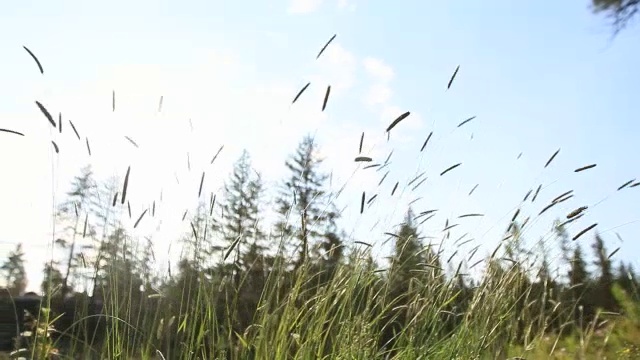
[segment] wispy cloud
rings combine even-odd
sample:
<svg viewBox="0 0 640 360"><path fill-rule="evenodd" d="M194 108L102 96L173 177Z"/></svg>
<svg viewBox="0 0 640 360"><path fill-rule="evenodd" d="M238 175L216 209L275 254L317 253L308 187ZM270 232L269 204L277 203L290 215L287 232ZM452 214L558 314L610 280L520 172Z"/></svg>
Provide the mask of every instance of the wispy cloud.
<svg viewBox="0 0 640 360"><path fill-rule="evenodd" d="M312 13L318 10L322 4L324 0L291 0L288 8L288 12L292 14L305 14Z"/></svg>
<svg viewBox="0 0 640 360"><path fill-rule="evenodd" d="M337 3L337 5L338 9L342 10L355 11L357 7L355 1L351 0L338 0Z"/></svg>
<svg viewBox="0 0 640 360"><path fill-rule="evenodd" d="M407 119L403 120L401 130L394 131L394 133L399 133L401 138L406 140L410 138L407 131L412 131L420 129L423 126L421 116L416 112L409 109L403 109L393 101L393 91L391 87L391 83L395 77L395 72L393 68L382 59L371 57L365 57L362 61L362 66L370 81L370 83L362 98L365 105L374 113L379 117L381 123L387 125L401 114L407 111L411 111L411 115Z"/></svg>
<svg viewBox="0 0 640 360"><path fill-rule="evenodd" d="M363 65L367 73L378 81L386 83L391 81L395 77L395 73L392 67L380 59L370 57L366 57L363 61Z"/></svg>

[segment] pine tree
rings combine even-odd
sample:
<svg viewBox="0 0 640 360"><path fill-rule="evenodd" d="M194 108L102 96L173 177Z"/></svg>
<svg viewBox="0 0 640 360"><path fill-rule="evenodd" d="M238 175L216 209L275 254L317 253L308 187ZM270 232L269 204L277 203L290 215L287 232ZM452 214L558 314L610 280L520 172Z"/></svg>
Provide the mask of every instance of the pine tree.
<svg viewBox="0 0 640 360"><path fill-rule="evenodd" d="M391 306L394 310L388 312L385 316L385 327L382 331L381 341L383 346L388 346L395 341L393 336L404 328L409 315L407 306L411 305L416 298L416 295L423 291L428 280L425 275L432 265L426 266L429 261L433 263L434 259L429 259L423 250L423 245L420 240L418 230L414 222L414 212L409 209L395 236L395 243L388 276L387 306Z"/></svg>
<svg viewBox="0 0 640 360"><path fill-rule="evenodd" d="M225 248L219 243L222 239L220 222L215 216L213 200L208 205L203 201L199 201L197 206L189 221L184 234L179 241L183 246L180 258L177 264L178 272L174 277L169 273L170 279L167 288L179 309L183 309L195 306L200 289L204 282L217 282L228 273L228 267L218 263L223 257Z"/></svg>
<svg viewBox="0 0 640 360"><path fill-rule="evenodd" d="M587 269L587 265L580 245L576 244L574 248L573 255L571 259L570 268L568 273L569 281L569 288L570 304L575 304L578 308L572 309L577 325L579 319L583 316L588 320L594 313L593 300L591 296L592 290L590 275Z"/></svg>
<svg viewBox="0 0 640 360"><path fill-rule="evenodd" d="M417 271L423 268L423 264L427 261L423 251L417 228L414 223L414 216L413 212L410 208L405 217L404 221L400 226L395 243L394 251L390 269L391 283L397 296L409 291L411 279L416 277Z"/></svg>
<svg viewBox="0 0 640 360"><path fill-rule="evenodd" d="M277 200L278 212L284 218L276 223L276 232L286 240L293 239L298 240L301 249L295 263L296 267L305 262L309 255L309 247L315 241L317 245L337 240L327 235L336 232L336 222L338 214L329 194L325 188L325 183L328 176L320 172L320 166L322 162L317 153L318 147L314 140L311 136L305 136L298 146L297 151L284 163L290 172L290 176L284 183L281 194Z"/></svg>
<svg viewBox="0 0 640 360"><path fill-rule="evenodd" d="M610 18L614 33L616 34L625 28L629 23L632 20L637 16L640 9L640 0L591 0L594 13L603 13Z"/></svg>
<svg viewBox="0 0 640 360"><path fill-rule="evenodd" d="M587 265L583 255L581 246L577 245L574 249L573 255L571 261L571 268L569 271L569 285L573 290L574 295L573 298L574 301L578 300L582 293L589 280L589 274L587 270Z"/></svg>
<svg viewBox="0 0 640 360"><path fill-rule="evenodd" d="M51 297L59 294L58 290L62 288L64 281L64 277L61 271L59 270L57 262L49 261L45 263L43 271L43 280L41 284L41 290L43 295L46 296Z"/></svg>
<svg viewBox="0 0 640 360"><path fill-rule="evenodd" d="M259 243L266 237L259 224L260 204L263 188L260 174L252 168L249 154L245 149L235 164L231 175L224 187L223 209L225 214L222 227L224 239L227 247L235 246L234 264L237 269L243 268L248 269L251 265L242 263L242 252L251 244L253 251L261 252L265 248ZM235 271L234 278L238 284L238 271Z"/></svg>
<svg viewBox="0 0 640 360"><path fill-rule="evenodd" d="M18 296L25 292L27 284L27 276L25 268L24 252L21 243L16 245L15 250L11 252L5 262L0 267L4 277L7 288L12 296Z"/></svg>
<svg viewBox="0 0 640 360"><path fill-rule="evenodd" d="M74 287L69 283L73 281L76 285L82 280L85 287L96 287L100 280L101 264L104 260L102 250L104 250L111 235L124 230L118 216L121 212L121 208L112 206L116 201L117 193L121 183L117 177L113 177L103 182L96 181L90 165L81 169L80 175L75 177L65 200L59 207L57 221L63 224L64 231L56 241L56 245L68 253L66 260L66 272L64 276L62 289L63 295L71 292ZM81 267L89 270L80 272Z"/></svg>
<svg viewBox="0 0 640 360"><path fill-rule="evenodd" d="M136 259L134 255L132 240L123 228L118 228L107 237L107 241L103 242L99 251L100 255L98 260L98 264L94 291L101 294L118 293L128 293L130 288L139 289L141 281L137 275Z"/></svg>
<svg viewBox="0 0 640 360"><path fill-rule="evenodd" d="M539 243L542 260L539 266L537 276L537 282L532 284L532 289L533 299L538 300L540 305L539 312L533 311L534 315L534 319L538 319L538 329L542 329L546 332L552 329L559 329L562 325L562 320L559 316L559 312L556 306L560 300L560 286L552 276L552 272L550 267L548 250L544 246L544 242L542 239Z"/></svg>
<svg viewBox="0 0 640 360"><path fill-rule="evenodd" d="M189 222L189 227L180 241L184 246L183 250L186 252L182 257L185 262L182 267L191 269L196 273L211 268L213 256L217 254L221 256L224 248L215 242L222 239L216 238L221 229L220 223L213 215L213 204L206 205L204 201L199 201L194 213Z"/></svg>
<svg viewBox="0 0 640 360"><path fill-rule="evenodd" d="M610 287L613 281L613 277L612 266L611 260L608 258L608 254L603 240L599 234L596 234L594 240L592 247L595 253L595 259L594 264L598 267L600 274L599 281L604 284Z"/></svg>
<svg viewBox="0 0 640 360"><path fill-rule="evenodd" d="M333 232L327 232L324 239L319 248L322 251L317 255L319 271L323 273L320 277L320 284L323 284L330 280L335 274L338 267L342 262L344 255L344 250L342 238Z"/></svg>
<svg viewBox="0 0 640 360"><path fill-rule="evenodd" d="M596 284L596 291L595 296L596 304L606 310L613 311L616 307L616 303L611 291L614 279L611 260L609 259L607 251L602 238L599 234L596 233L592 247L595 253L595 259L594 263L598 268L600 275L597 279Z"/></svg>
<svg viewBox="0 0 640 360"><path fill-rule="evenodd" d="M633 272L630 263L628 267L624 262L620 262L617 270L615 276L615 282L629 295L635 298L637 287L636 289Z"/></svg>
<svg viewBox="0 0 640 360"><path fill-rule="evenodd" d="M142 249L140 259L141 271L141 275L144 285L145 291L151 291L158 282L158 275L154 272L152 267L154 263L155 259L155 255L153 249L153 244L150 238L146 238L146 246Z"/></svg>
<svg viewBox="0 0 640 360"><path fill-rule="evenodd" d="M77 251L78 245L78 236L92 238L96 232L95 227L91 224L90 217L94 212L92 206L97 195L97 187L90 165L81 169L80 175L76 176L72 182L71 186L71 190L67 193L67 197L58 209L56 221L63 223L63 232L55 242L57 246L68 254L66 257L66 272L63 280L62 291L63 295L71 291L72 286L70 284L71 277L76 273L80 264Z"/></svg>
<svg viewBox="0 0 640 360"><path fill-rule="evenodd" d="M565 227L559 219L555 219L553 230L555 234L559 241L561 254L561 257L564 263L569 266L571 265L572 257L572 248L570 242L570 237L568 232Z"/></svg>

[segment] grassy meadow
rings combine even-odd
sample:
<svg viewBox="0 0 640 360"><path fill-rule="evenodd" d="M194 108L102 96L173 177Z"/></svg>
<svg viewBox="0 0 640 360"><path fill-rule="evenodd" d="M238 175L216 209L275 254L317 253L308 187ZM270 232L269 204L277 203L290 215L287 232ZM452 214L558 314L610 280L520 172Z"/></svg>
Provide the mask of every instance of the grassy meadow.
<svg viewBox="0 0 640 360"><path fill-rule="evenodd" d="M462 213L446 219L444 228L434 224L438 206L422 209L415 205L403 210L405 221L369 238L354 238L339 226L340 211L334 203L338 192L329 186L329 170L322 167L318 143L308 134L282 163L289 173L275 189L269 189L246 152L236 161L231 175L202 172L197 201L181 216L186 229L172 251L176 257L167 264L156 262L152 238L136 237L131 231L156 214L162 199L153 200L142 213L132 213L130 182L138 169L123 164L123 173L112 179L97 178L90 166L84 167L64 193L56 194L55 222L58 233L51 237L52 259L42 259L44 278L41 288L42 302L38 313L28 314L25 329L13 341L14 349L0 354L0 359L475 359L640 359L640 296L634 268L616 260L617 249L607 249L596 224L579 221L590 207L579 203L568 213L555 210L573 199L573 190L559 194L544 194L553 201L543 202L544 183L513 200L515 208L504 234L486 256L480 246L462 249L474 240L453 232L455 227L470 218L481 218L483 213ZM371 158L361 150L368 134L362 133L351 161L378 181L377 188L364 190L356 206L363 218L380 197L392 197L405 190L419 193L427 178L424 173L402 183L394 180L411 174L388 174L393 152L385 158ZM7 285L0 300L9 303L25 292L26 276L23 259L30 255L19 247L1 262ZM55 105L35 102L43 124L57 131L73 132L90 154L90 140L80 137L81 129L50 112ZM524 241L539 235L527 231L542 214L557 211L556 220L545 225L550 231L538 242ZM203 192L203 182L213 176L225 176L225 186L216 194ZM429 177L454 177L457 168L464 165L453 160L449 169L427 169ZM412 114L400 113L383 130L393 142L393 134ZM392 249L388 259L376 258L372 251L381 235ZM632 179L615 190L635 195L640 183ZM331 86L318 102L323 111L331 105ZM442 86L443 90L455 87L460 66ZM558 149L540 168L551 167L563 153ZM308 84L291 96L292 106L305 95ZM1 129L0 136L29 136L12 129ZM590 172L597 164L586 164L567 173ZM537 212L520 211L523 203L536 204ZM430 133L417 153L430 151ZM40 72L44 71L35 51L28 50ZM271 204L264 200L267 191L277 194ZM52 141L52 152L57 153L65 147ZM334 36L319 50L318 57L330 46ZM456 125L462 128L474 120L473 116ZM117 113L117 91L110 100ZM223 146L212 157L211 164L225 150ZM560 254L551 258L548 248ZM458 256L444 255L444 248ZM136 148L136 139L126 138ZM596 271L587 269L594 262Z"/></svg>

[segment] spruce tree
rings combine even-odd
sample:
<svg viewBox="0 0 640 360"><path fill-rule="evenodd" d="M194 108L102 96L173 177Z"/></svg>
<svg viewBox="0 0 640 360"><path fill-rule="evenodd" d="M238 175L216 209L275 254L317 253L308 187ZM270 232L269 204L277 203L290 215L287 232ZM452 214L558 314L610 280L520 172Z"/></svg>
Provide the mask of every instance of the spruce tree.
<svg viewBox="0 0 640 360"><path fill-rule="evenodd" d="M433 250L430 245L425 248L421 240L417 226L414 221L415 216L411 208L409 209L396 235L394 250L391 262L390 279L395 295L401 295L410 291L411 280L419 280L422 285L435 285L442 274L442 268L440 258Z"/></svg>
<svg viewBox="0 0 640 360"><path fill-rule="evenodd" d="M3 273L4 280L11 296L18 296L25 292L27 284L27 276L25 266L24 253L21 242L16 245L15 250L10 253L4 263L0 265L0 269Z"/></svg>
<svg viewBox="0 0 640 360"><path fill-rule="evenodd" d="M58 267L58 263L54 261L47 261L44 266L43 273L43 280L41 284L41 291L44 296L52 297L60 294L58 290L62 288L64 280L64 277Z"/></svg>
<svg viewBox="0 0 640 360"><path fill-rule="evenodd" d="M395 334L405 327L408 317L407 306L413 303L426 288L433 281L434 268L439 266L439 261L434 254L426 252L420 239L418 230L414 220L414 212L409 208L404 219L395 235L395 242L388 277L387 306L394 308L385 317L386 326L382 330L381 342L384 347L393 344Z"/></svg>
<svg viewBox="0 0 640 360"><path fill-rule="evenodd" d="M616 275L616 281L622 288L632 299L640 301L640 294L638 290L639 288L635 272L631 263L626 264L621 261Z"/></svg>
<svg viewBox="0 0 640 360"><path fill-rule="evenodd" d="M195 272L199 272L212 266L211 259L216 254L222 255L223 247L215 242L221 240L218 236L221 229L220 221L214 217L213 204L208 205L203 201L199 201L195 210L188 223L188 227L180 241L184 245L182 258L185 262L182 266L192 268Z"/></svg>
<svg viewBox="0 0 640 360"><path fill-rule="evenodd" d="M260 216L260 203L263 190L261 175L252 168L249 154L245 149L235 164L232 172L224 187L224 197L222 207L224 211L224 217L222 224L223 236L227 247L234 246L234 264L236 269L234 278L237 284L240 268L248 269L252 264L242 264L243 255L251 245L254 252L260 252L265 248L259 243L266 237L259 224Z"/></svg>
<svg viewBox="0 0 640 360"><path fill-rule="evenodd" d="M103 295L111 293L116 294L128 293L130 288L139 289L141 282L137 275L137 262L134 255L132 239L123 228L118 228L109 235L106 241L102 243L99 250L100 256L98 260L97 269L95 276L94 294L97 293Z"/></svg>
<svg viewBox="0 0 640 360"><path fill-rule="evenodd" d="M600 273L599 281L604 284L610 287L612 285L613 279L612 265L611 261L608 256L607 250L604 244L602 237L596 233L592 247L595 253L595 259L594 263L597 267Z"/></svg>
<svg viewBox="0 0 640 360"><path fill-rule="evenodd" d="M592 290L591 287L590 275L587 269L587 265L580 245L576 244L574 248L573 255L571 259L570 268L568 273L569 281L569 292L571 303L576 305L579 309L573 309L574 315L574 320L579 320L583 316L590 317L594 312L592 299L589 295ZM580 309L581 307L582 311L576 311Z"/></svg>
<svg viewBox="0 0 640 360"><path fill-rule="evenodd" d="M601 307L606 310L613 311L616 309L616 302L611 291L613 285L614 277L612 267L612 263L609 258L607 250L604 244L604 241L600 235L596 233L592 247L595 253L595 259L594 263L598 269L599 273L599 277L596 280L595 294L596 305Z"/></svg>
<svg viewBox="0 0 640 360"><path fill-rule="evenodd" d="M59 248L67 253L65 261L65 271L62 288L62 294L64 295L72 291L72 286L70 285L71 277L78 272L80 266L78 250L78 246L79 237L87 237L91 238L95 235L96 231L90 220L90 215L96 213L92 207L95 202L98 195L97 190L97 185L90 165L82 168L80 174L74 178L71 184L71 190L66 194L66 198L61 204L57 212L56 221L62 224L63 230L62 234L60 234L55 243Z"/></svg>
<svg viewBox="0 0 640 360"><path fill-rule="evenodd" d="M573 256L571 260L571 268L569 271L569 286L574 289L574 300L577 300L579 296L588 282L589 278L589 274L587 270L587 265L583 255L581 246L577 245L574 249Z"/></svg>
<svg viewBox="0 0 640 360"><path fill-rule="evenodd" d="M325 243L333 243L331 248L335 248L336 243L341 243L340 239L334 236L337 232L335 223L339 215L329 193L324 186L328 176L320 171L322 160L318 155L318 147L313 137L307 135L300 142L295 153L285 162L290 174L283 184L280 195L276 200L278 213L283 217L276 223L276 232L286 241L297 240L300 247L299 254L295 262L296 267L301 265L308 258L310 245L318 245L321 249Z"/></svg>

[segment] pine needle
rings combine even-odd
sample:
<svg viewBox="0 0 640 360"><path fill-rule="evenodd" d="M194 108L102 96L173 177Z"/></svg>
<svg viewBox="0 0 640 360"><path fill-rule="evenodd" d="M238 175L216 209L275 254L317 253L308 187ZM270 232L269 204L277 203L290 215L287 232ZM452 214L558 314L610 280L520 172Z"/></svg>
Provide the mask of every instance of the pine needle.
<svg viewBox="0 0 640 360"><path fill-rule="evenodd" d="M460 166L463 163L460 163L456 164L446 169L442 172L441 172L440 176L442 176L448 172Z"/></svg>
<svg viewBox="0 0 640 360"><path fill-rule="evenodd" d="M428 136L424 142L420 150L420 152L422 152L428 143L433 134L433 130Z"/></svg>
<svg viewBox="0 0 640 360"><path fill-rule="evenodd" d="M130 172L130 166L129 166L126 173L125 177L124 182L122 193L121 204L124 204L126 200L126 198L128 187Z"/></svg>
<svg viewBox="0 0 640 360"><path fill-rule="evenodd" d="M326 90L326 91L323 103L322 110L323 111L325 110L329 97L331 89L331 86L329 85Z"/></svg>
<svg viewBox="0 0 640 360"><path fill-rule="evenodd" d="M51 125L55 128L56 128L56 123L49 112L39 101L35 101L36 104L40 110L45 116Z"/></svg>
<svg viewBox="0 0 640 360"><path fill-rule="evenodd" d="M79 140L81 140L81 138L76 128L71 120L69 120L70 126L71 124L72 129L74 132L78 139Z"/></svg>
<svg viewBox="0 0 640 360"><path fill-rule="evenodd" d="M143 218L146 213L147 213L148 209L145 209L141 214L139 217L136 221L133 228L135 229L139 224L140 222Z"/></svg>
<svg viewBox="0 0 640 360"><path fill-rule="evenodd" d="M310 83L309 81L297 94L294 99L293 98L292 104L294 104L306 89L309 87Z"/></svg>
<svg viewBox="0 0 640 360"><path fill-rule="evenodd" d="M574 236L572 240L574 241L576 240L590 230L596 227L597 225L597 223L595 223L584 229Z"/></svg>
<svg viewBox="0 0 640 360"><path fill-rule="evenodd" d="M387 127L386 132L390 132L395 126L410 115L410 112L408 111L402 114L398 117Z"/></svg>
<svg viewBox="0 0 640 360"><path fill-rule="evenodd" d="M13 134L21 136L26 136L22 133L17 131L6 129L4 129L0 128L0 132L4 132Z"/></svg>
<svg viewBox="0 0 640 360"><path fill-rule="evenodd" d="M572 211L568 214L566 216L567 219L571 219L574 218L584 212L589 207L585 206L582 206Z"/></svg>
<svg viewBox="0 0 640 360"><path fill-rule="evenodd" d="M132 139L130 137L126 136L124 136L126 140L127 140L133 145L137 148L139 148L138 144Z"/></svg>
<svg viewBox="0 0 640 360"><path fill-rule="evenodd" d="M549 164L553 161L560 151L560 147L548 160L545 165L544 168L547 168Z"/></svg>
<svg viewBox="0 0 640 360"><path fill-rule="evenodd" d="M471 213L469 214L464 214L459 216L459 218L474 217L481 217L485 215L483 214L475 213Z"/></svg>
<svg viewBox="0 0 640 360"><path fill-rule="evenodd" d="M631 179L633 180L630 180L626 182L617 188L617 191L619 191L631 184L635 181L635 179Z"/></svg>
<svg viewBox="0 0 640 360"><path fill-rule="evenodd" d="M465 120L460 123L459 123L457 127L459 128L469 122L476 118L476 116L473 116Z"/></svg>
<svg viewBox="0 0 640 360"><path fill-rule="evenodd" d="M242 237L238 236L226 252L224 256L223 260L226 260L234 249L238 244L241 238Z"/></svg>
<svg viewBox="0 0 640 360"><path fill-rule="evenodd" d="M201 177L200 186L199 184L198 198L200 198L202 191L205 175L205 174L204 170Z"/></svg>
<svg viewBox="0 0 640 360"><path fill-rule="evenodd" d="M460 65L458 65L455 70L449 81L447 86L447 90L449 90L452 85L452 84L454 80L455 79L460 67Z"/></svg>
<svg viewBox="0 0 640 360"><path fill-rule="evenodd" d="M40 62L37 57L36 57L32 51L25 46L22 47L26 50L36 63L42 75L44 73L43 70L43 68Z"/></svg>
<svg viewBox="0 0 640 360"><path fill-rule="evenodd" d="M337 36L337 34L334 34L322 48L317 55L316 60L322 55L325 50L329 45Z"/></svg>
<svg viewBox="0 0 640 360"><path fill-rule="evenodd" d="M223 144L218 150L214 156L213 157L210 163L211 164L215 163L214 162L217 158L222 150L223 150L224 146Z"/></svg>
<svg viewBox="0 0 640 360"><path fill-rule="evenodd" d="M591 164L586 166L584 166L579 168L575 170L573 171L575 172L581 172L586 170L591 169L597 166L597 164Z"/></svg>

